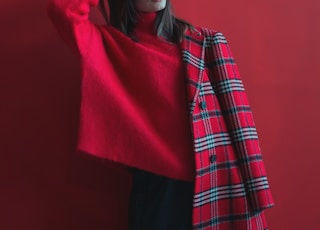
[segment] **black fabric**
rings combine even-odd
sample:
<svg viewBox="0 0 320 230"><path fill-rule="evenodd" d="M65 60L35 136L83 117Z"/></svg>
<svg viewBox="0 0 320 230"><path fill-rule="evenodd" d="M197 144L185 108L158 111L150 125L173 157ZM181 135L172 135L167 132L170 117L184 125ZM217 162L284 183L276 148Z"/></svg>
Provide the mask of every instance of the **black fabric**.
<svg viewBox="0 0 320 230"><path fill-rule="evenodd" d="M168 178L169 177L160 176L138 169L133 169L133 185L129 202L129 230L192 230L192 206L194 183L192 182L176 180Z"/></svg>

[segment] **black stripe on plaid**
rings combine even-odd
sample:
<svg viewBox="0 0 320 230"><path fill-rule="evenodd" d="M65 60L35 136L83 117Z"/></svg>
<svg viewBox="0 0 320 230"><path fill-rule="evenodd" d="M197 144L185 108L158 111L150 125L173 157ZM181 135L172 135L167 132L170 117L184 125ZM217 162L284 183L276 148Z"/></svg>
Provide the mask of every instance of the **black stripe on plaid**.
<svg viewBox="0 0 320 230"><path fill-rule="evenodd" d="M248 106L240 106L242 107L237 107L229 110L227 111L223 111L216 109L218 110L211 110L207 111L209 117L224 116L228 114L237 114L243 112L251 112L251 108ZM200 121L203 116L199 113L194 115L193 116L193 121ZM195 103L192 104L195 105Z"/></svg>
<svg viewBox="0 0 320 230"><path fill-rule="evenodd" d="M222 116L222 114L221 110L215 109L217 110L211 110L207 111L209 117L215 117ZM199 113L194 115L193 116L193 121L200 121L202 120L202 116L201 113Z"/></svg>
<svg viewBox="0 0 320 230"><path fill-rule="evenodd" d="M195 43L201 47L203 46L203 41L198 39L194 39L196 38L194 36L190 36L186 35L184 38L189 41L193 43Z"/></svg>
<svg viewBox="0 0 320 230"><path fill-rule="evenodd" d="M238 214L233 214L222 216L215 217L207 221L202 222L195 225L194 224L194 229L201 230L207 227L212 227L219 224L227 222L232 222L244 220L249 220L249 219L259 215L261 211L257 211L249 214L248 213ZM261 223L261 227L263 227L262 225L262 221ZM268 230L267 228L263 230ZM255 229L257 228L252 228Z"/></svg>
<svg viewBox="0 0 320 230"><path fill-rule="evenodd" d="M221 43L228 44L228 43L225 37L222 33L218 32L213 35L215 36L206 36L206 45L207 47L206 48L213 46L211 45L216 45Z"/></svg>
<svg viewBox="0 0 320 230"><path fill-rule="evenodd" d="M201 168L202 169L197 169L196 172L197 176L204 176L206 174L211 173L216 170L229 169L237 167L239 167L239 162L237 161L230 161L226 162L220 162L213 165L214 164L212 164L207 167Z"/></svg>
<svg viewBox="0 0 320 230"><path fill-rule="evenodd" d="M228 80L224 80L217 83L217 93L222 94L229 93L235 91L245 91L244 86L242 80L238 79L226 79Z"/></svg>
<svg viewBox="0 0 320 230"><path fill-rule="evenodd" d="M190 85L198 89L201 89L201 83L195 81L191 79L188 79L187 83L189 84L187 85Z"/></svg>
<svg viewBox="0 0 320 230"><path fill-rule="evenodd" d="M198 153L199 153L206 150L211 149L215 147L230 145L232 144L231 141L230 134L226 132L220 132L218 133L211 134L200 138L196 138L194 141L195 145L195 152Z"/></svg>
<svg viewBox="0 0 320 230"><path fill-rule="evenodd" d="M239 106L238 104L238 106L227 109L229 110L224 110L222 111L223 115L236 114L240 113L241 112L252 112L251 107L247 105L243 105Z"/></svg>
<svg viewBox="0 0 320 230"><path fill-rule="evenodd" d="M246 140L258 139L258 135L255 127L243 127L240 129L233 130L231 131L235 142L242 142Z"/></svg>
<svg viewBox="0 0 320 230"><path fill-rule="evenodd" d="M208 203L214 202L221 199L227 199L246 196L246 191L244 185L245 184L240 183L239 184L235 184L224 186L213 187L209 190L205 190L202 192L194 195L193 206L196 207L204 205Z"/></svg>
<svg viewBox="0 0 320 230"><path fill-rule="evenodd" d="M258 178L254 178L250 180L246 181L246 185L247 189L249 192L253 192L266 189L269 189L269 185L267 179L267 177L260 177Z"/></svg>
<svg viewBox="0 0 320 230"><path fill-rule="evenodd" d="M195 81L189 78L188 77L187 84L191 86L192 86L196 89L200 89L201 87L201 83ZM189 114L192 115L194 110L195 104L196 106L196 101L189 101Z"/></svg>
<svg viewBox="0 0 320 230"><path fill-rule="evenodd" d="M244 158L242 158L238 160L240 164L245 164L245 165L253 162L262 161L263 159L262 160L262 155L259 153L255 154L253 154Z"/></svg>
<svg viewBox="0 0 320 230"><path fill-rule="evenodd" d="M216 94L215 93L212 86L210 82L203 82L202 85L200 93L199 91L199 96L212 95Z"/></svg>
<svg viewBox="0 0 320 230"><path fill-rule="evenodd" d="M196 104L196 103L197 102L193 101L188 103L189 109L189 115L192 116L194 108Z"/></svg>
<svg viewBox="0 0 320 230"><path fill-rule="evenodd" d="M221 58L210 62L207 62L206 66L210 68L211 68L215 66L224 66L228 64L233 64L231 65L235 64L235 62L233 58Z"/></svg>
<svg viewBox="0 0 320 230"><path fill-rule="evenodd" d="M205 64L204 60L201 59L191 54L189 51L183 50L182 53L182 57L183 61L184 61L196 67L197 68L201 69L199 70L204 70L205 68Z"/></svg>

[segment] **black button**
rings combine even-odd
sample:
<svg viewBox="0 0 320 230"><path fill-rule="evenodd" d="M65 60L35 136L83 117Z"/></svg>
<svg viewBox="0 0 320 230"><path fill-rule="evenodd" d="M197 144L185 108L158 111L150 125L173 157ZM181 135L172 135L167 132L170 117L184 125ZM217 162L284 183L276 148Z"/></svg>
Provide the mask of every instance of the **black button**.
<svg viewBox="0 0 320 230"><path fill-rule="evenodd" d="M201 101L203 102L200 102L200 105L201 109L206 109L207 107L207 105L205 101Z"/></svg>
<svg viewBox="0 0 320 230"><path fill-rule="evenodd" d="M210 163L214 163L216 160L216 155L212 155L209 157Z"/></svg>

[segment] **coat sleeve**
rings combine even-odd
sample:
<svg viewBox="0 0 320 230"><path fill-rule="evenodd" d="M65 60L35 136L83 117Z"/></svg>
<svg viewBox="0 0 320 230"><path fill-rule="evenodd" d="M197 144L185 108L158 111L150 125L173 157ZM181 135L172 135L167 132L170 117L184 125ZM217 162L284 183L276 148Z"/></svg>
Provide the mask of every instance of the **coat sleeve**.
<svg viewBox="0 0 320 230"><path fill-rule="evenodd" d="M223 34L213 31L207 31L206 62L209 69L211 82L216 94L224 116L238 160L240 170L246 190L248 201L254 211L258 211L267 208L272 207L274 204L270 190L262 157L255 124L242 81L228 44Z"/></svg>
<svg viewBox="0 0 320 230"><path fill-rule="evenodd" d="M94 33L99 33L96 27L89 19L90 8L98 5L99 0L49 0L47 3L47 13L49 17L55 26L57 30L65 42L78 54L83 56L87 51L92 39Z"/></svg>

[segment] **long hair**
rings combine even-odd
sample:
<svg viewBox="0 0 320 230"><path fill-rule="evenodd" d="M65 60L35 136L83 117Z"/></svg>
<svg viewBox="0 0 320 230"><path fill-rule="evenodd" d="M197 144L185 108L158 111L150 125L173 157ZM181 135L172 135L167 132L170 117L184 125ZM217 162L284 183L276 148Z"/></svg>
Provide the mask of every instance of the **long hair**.
<svg viewBox="0 0 320 230"><path fill-rule="evenodd" d="M137 40L133 34L135 26L137 22L137 17L138 13L135 8L132 0L108 0L108 9L106 6L104 0L99 0L99 7L107 23L115 27L134 40ZM157 13L155 24L155 30L158 37L161 37L170 42L178 43L182 40L185 30L189 28L189 29L193 30L194 28L191 24L185 21L175 17L172 11L170 0L167 0L165 8Z"/></svg>

